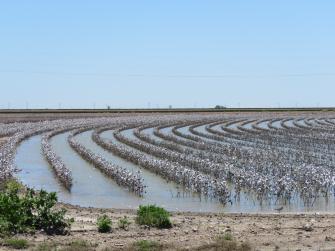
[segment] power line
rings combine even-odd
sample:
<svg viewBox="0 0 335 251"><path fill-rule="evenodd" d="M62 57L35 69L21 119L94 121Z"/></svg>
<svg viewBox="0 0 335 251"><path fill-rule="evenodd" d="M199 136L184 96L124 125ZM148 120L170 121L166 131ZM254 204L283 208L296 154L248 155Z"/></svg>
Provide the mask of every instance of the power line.
<svg viewBox="0 0 335 251"><path fill-rule="evenodd" d="M210 79L233 78L281 78L312 77L318 77L331 76L335 76L335 73L292 73L258 74L228 74L214 75L210 74L206 75L179 74L128 74L110 73L76 72L68 72L46 71L35 71L31 72L16 70L0 70L0 73L16 73L14 74L20 73L27 74L50 75L78 76L110 77L119 77L142 78L182 78L203 79L207 79L212 78Z"/></svg>

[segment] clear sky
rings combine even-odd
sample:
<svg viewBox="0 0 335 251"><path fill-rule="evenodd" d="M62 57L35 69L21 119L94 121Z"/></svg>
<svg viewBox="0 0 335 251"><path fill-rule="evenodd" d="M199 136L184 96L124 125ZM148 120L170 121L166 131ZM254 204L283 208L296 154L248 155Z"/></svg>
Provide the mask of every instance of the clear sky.
<svg viewBox="0 0 335 251"><path fill-rule="evenodd" d="M116 108L149 107L211 107L217 104L233 107L335 106L335 0L282 0L278 1L260 0L151 0L118 0L59 0L55 1L35 0L9 0L0 2L0 108L59 108L87 108L112 106Z"/></svg>

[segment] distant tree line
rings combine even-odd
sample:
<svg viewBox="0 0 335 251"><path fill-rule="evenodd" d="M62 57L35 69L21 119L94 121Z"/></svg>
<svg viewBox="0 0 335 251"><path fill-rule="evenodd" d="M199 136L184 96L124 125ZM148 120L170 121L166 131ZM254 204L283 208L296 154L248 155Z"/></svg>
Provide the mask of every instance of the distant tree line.
<svg viewBox="0 0 335 251"><path fill-rule="evenodd" d="M219 105L217 105L213 108L216 109L227 109L227 107L225 106Z"/></svg>

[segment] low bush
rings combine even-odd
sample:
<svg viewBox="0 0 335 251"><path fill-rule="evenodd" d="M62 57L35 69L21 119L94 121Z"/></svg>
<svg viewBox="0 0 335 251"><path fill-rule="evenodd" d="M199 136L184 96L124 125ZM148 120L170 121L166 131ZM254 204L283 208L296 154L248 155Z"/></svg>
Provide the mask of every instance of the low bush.
<svg viewBox="0 0 335 251"><path fill-rule="evenodd" d="M111 227L112 223L111 219L106 215L102 215L104 216L99 217L97 221L98 229L99 232L102 233L107 233L111 231Z"/></svg>
<svg viewBox="0 0 335 251"><path fill-rule="evenodd" d="M10 235L20 233L32 232L36 230L42 230L49 234L66 234L73 220L69 220L65 219L65 215L66 211L64 209L58 210L54 210L53 208L57 202L57 198L56 193L48 193L42 190L37 192L31 189L23 189L18 183L11 181L6 186L3 191L0 192L0 233L3 235Z"/></svg>
<svg viewBox="0 0 335 251"><path fill-rule="evenodd" d="M158 242L145 240L141 240L134 243L132 247L132 250L137 251L160 251L164 249L163 245L159 244Z"/></svg>
<svg viewBox="0 0 335 251"><path fill-rule="evenodd" d="M6 239L4 240L3 245L13 249L27 249L29 246L28 241L23 239L9 238L11 239Z"/></svg>
<svg viewBox="0 0 335 251"><path fill-rule="evenodd" d="M137 210L137 215L136 222L140 225L146 225L151 227L162 228L171 228L172 226L170 219L170 214L164 209L160 207L158 207L154 205L150 205L146 206L140 206L138 212Z"/></svg>
<svg viewBox="0 0 335 251"><path fill-rule="evenodd" d="M125 216L117 222L119 223L118 224L119 228L127 231L129 229L129 225L131 224L128 219L127 216Z"/></svg>

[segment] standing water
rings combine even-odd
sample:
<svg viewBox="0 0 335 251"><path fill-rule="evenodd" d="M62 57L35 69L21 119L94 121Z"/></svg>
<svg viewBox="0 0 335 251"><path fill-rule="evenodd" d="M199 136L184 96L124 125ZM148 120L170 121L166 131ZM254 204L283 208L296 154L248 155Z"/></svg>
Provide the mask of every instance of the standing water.
<svg viewBox="0 0 335 251"><path fill-rule="evenodd" d="M292 212L317 211L335 211L334 197L330 196L328 199L322 198L317 199L311 207L305 207L302 201L297 198L289 204L282 202L275 203L275 200L261 205L252 195L248 194L242 193L239 200L233 201L233 204L222 205L215 200L206 199L200 198L197 194L183 193L183 188L172 182L169 183L160 177L148 171L118 157L104 150L93 142L90 137L92 130L79 135L76 137L79 142L89 149L101 155L109 161L134 171L140 170L146 186L147 193L141 198L129 192L124 188L119 186L111 179L85 161L71 149L67 142L68 133L61 134L54 137L51 142L55 151L62 159L68 168L72 171L73 177L73 185L70 192L63 188L57 179L52 169L42 155L41 150L41 136L34 136L23 142L18 148L15 160L18 167L21 171L17 173L17 177L23 184L36 189L44 189L49 192L54 191L58 193L58 197L61 202L69 203L74 205L104 208L136 208L142 204L156 204L164 207L172 211L217 212L274 212L274 208L285 206L283 211ZM111 131L106 131L101 135L107 140L112 140L116 142ZM132 134L128 131L128 136Z"/></svg>

